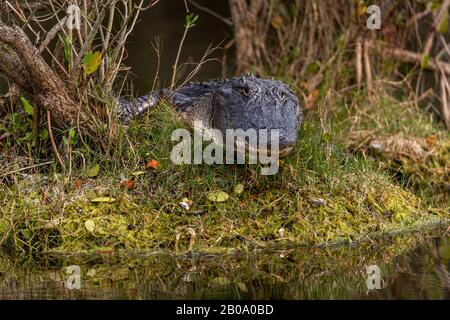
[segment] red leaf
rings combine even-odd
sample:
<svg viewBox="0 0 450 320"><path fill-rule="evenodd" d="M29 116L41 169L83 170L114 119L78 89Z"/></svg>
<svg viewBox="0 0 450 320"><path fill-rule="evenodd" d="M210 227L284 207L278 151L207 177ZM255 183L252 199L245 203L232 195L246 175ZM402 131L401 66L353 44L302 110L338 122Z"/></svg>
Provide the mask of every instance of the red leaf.
<svg viewBox="0 0 450 320"><path fill-rule="evenodd" d="M147 168L158 169L160 167L160 163L156 160L153 159L149 161L145 164L146 169Z"/></svg>
<svg viewBox="0 0 450 320"><path fill-rule="evenodd" d="M81 178L78 178L74 183L73 188L71 189L76 190L81 187L84 182Z"/></svg>
<svg viewBox="0 0 450 320"><path fill-rule="evenodd" d="M125 187L130 190L134 190L135 188L135 181L130 179L125 179L127 180L122 180L120 183L120 187L122 188L126 188Z"/></svg>

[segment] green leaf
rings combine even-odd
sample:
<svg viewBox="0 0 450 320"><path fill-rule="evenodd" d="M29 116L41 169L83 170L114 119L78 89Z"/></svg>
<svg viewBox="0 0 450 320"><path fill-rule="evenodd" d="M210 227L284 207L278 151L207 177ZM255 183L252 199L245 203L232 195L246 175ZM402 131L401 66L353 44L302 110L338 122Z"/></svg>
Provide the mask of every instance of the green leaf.
<svg viewBox="0 0 450 320"><path fill-rule="evenodd" d="M23 229L22 228L21 233L26 239L30 239L32 236L31 231L28 229Z"/></svg>
<svg viewBox="0 0 450 320"><path fill-rule="evenodd" d="M331 142L330 141L332 137L330 133L325 131L323 134L322 139L325 143Z"/></svg>
<svg viewBox="0 0 450 320"><path fill-rule="evenodd" d="M100 167L97 163L86 170L83 175L85 177L93 178L97 177L100 171Z"/></svg>
<svg viewBox="0 0 450 320"><path fill-rule="evenodd" d="M39 137L41 141L46 141L48 138L49 137L48 130L41 130L39 134Z"/></svg>
<svg viewBox="0 0 450 320"><path fill-rule="evenodd" d="M208 199L213 202L223 202L227 200L228 200L229 196L226 192L222 191L211 191L207 196Z"/></svg>
<svg viewBox="0 0 450 320"><path fill-rule="evenodd" d="M102 60L102 56L100 52L97 51L93 53L91 52L86 53L83 59L83 66L85 74L85 75L89 75L93 73L97 70L100 65Z"/></svg>
<svg viewBox="0 0 450 320"><path fill-rule="evenodd" d="M217 278L213 278L211 281L212 284L218 286L222 286L229 285L231 282L229 278L223 277L215 277Z"/></svg>
<svg viewBox="0 0 450 320"><path fill-rule="evenodd" d="M421 64L421 68L423 69L428 67L430 58L429 54L425 54L423 57Z"/></svg>
<svg viewBox="0 0 450 320"><path fill-rule="evenodd" d="M90 201L93 203L112 203L116 201L116 199L112 197L97 197L99 198L95 198Z"/></svg>
<svg viewBox="0 0 450 320"><path fill-rule="evenodd" d="M29 115L33 115L34 111L34 109L32 105L30 103L26 98L22 96L21 99L23 105L27 114Z"/></svg>
<svg viewBox="0 0 450 320"><path fill-rule="evenodd" d="M338 224L339 229L343 231L344 233L349 235L350 234L351 234L353 230L344 222L343 221L339 221Z"/></svg>
<svg viewBox="0 0 450 320"><path fill-rule="evenodd" d="M62 138L65 145L68 146L69 144L69 143L68 139L64 136Z"/></svg>
<svg viewBox="0 0 450 320"><path fill-rule="evenodd" d="M74 128L70 128L69 131L69 136L72 140L75 136L75 129Z"/></svg>
<svg viewBox="0 0 450 320"><path fill-rule="evenodd" d="M446 10L441 18L442 19L438 22L437 31L440 33L444 33L448 31L449 25L449 16L447 11Z"/></svg>
<svg viewBox="0 0 450 320"><path fill-rule="evenodd" d="M136 177L142 175L146 173L146 171L135 171L137 172L132 172L131 174Z"/></svg>
<svg viewBox="0 0 450 320"><path fill-rule="evenodd" d="M189 29L195 26L195 22L198 20L199 16L193 13L191 13L186 16L186 23L185 27Z"/></svg>
<svg viewBox="0 0 450 320"><path fill-rule="evenodd" d="M237 184L234 188L234 190L233 190L235 194L241 194L243 192L244 188L243 184Z"/></svg>
<svg viewBox="0 0 450 320"><path fill-rule="evenodd" d="M86 229L90 232L93 233L95 229L95 222L92 220L86 220L84 224Z"/></svg>
<svg viewBox="0 0 450 320"><path fill-rule="evenodd" d="M64 39L62 39L60 38L63 44L64 52L64 56L67 63L70 67L71 62L72 52L72 42L70 38L66 36Z"/></svg>

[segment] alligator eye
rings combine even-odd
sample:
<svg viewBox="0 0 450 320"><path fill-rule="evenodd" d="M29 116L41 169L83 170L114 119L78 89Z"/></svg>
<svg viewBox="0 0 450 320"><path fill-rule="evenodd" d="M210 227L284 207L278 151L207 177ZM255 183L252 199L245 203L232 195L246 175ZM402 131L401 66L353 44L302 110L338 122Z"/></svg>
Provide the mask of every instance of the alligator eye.
<svg viewBox="0 0 450 320"><path fill-rule="evenodd" d="M248 86L244 86L242 91L245 96L249 96L250 94L250 88Z"/></svg>

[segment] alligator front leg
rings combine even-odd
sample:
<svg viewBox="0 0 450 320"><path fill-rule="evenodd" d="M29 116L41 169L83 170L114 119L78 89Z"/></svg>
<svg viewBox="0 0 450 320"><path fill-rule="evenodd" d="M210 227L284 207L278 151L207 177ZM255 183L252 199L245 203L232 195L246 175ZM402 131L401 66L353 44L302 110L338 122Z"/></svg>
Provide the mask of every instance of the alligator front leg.
<svg viewBox="0 0 450 320"><path fill-rule="evenodd" d="M119 100L118 105L118 111L119 117L122 123L127 124L134 118L144 113L148 109L157 105L161 97L162 93L161 91L156 91L140 97L133 101L129 101Z"/></svg>

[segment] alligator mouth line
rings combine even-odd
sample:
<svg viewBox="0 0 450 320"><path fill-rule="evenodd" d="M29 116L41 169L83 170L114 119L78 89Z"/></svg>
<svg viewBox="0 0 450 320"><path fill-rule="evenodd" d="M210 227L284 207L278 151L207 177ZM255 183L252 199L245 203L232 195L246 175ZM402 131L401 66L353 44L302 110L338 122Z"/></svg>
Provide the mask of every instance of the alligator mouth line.
<svg viewBox="0 0 450 320"><path fill-rule="evenodd" d="M236 141L234 144L234 152L240 151L243 146L246 154L250 154L251 151L253 154L258 155L262 154L267 157L277 157L281 158L285 157L289 155L293 149L293 146L288 146L281 148L283 149L274 150L268 146L265 148L252 147L246 140L243 144L242 141ZM214 135L207 135L209 141L215 144L221 146L226 151L226 146L220 138ZM201 123L197 123L198 128L194 128L194 132L198 132L199 134L203 136L204 132L208 132L206 127Z"/></svg>
<svg viewBox="0 0 450 320"><path fill-rule="evenodd" d="M291 146L285 147L277 151L270 148L255 148L248 145L248 143L245 143L244 150L245 150L245 154L250 154L250 152L254 152L252 153L256 155L260 155L262 154L266 157L274 157L283 158L287 156L292 152L293 148L293 146ZM238 152L241 150L238 142L234 146L234 152ZM226 149L226 145L222 143L217 143L213 141L213 143L215 143L221 146L225 149Z"/></svg>

